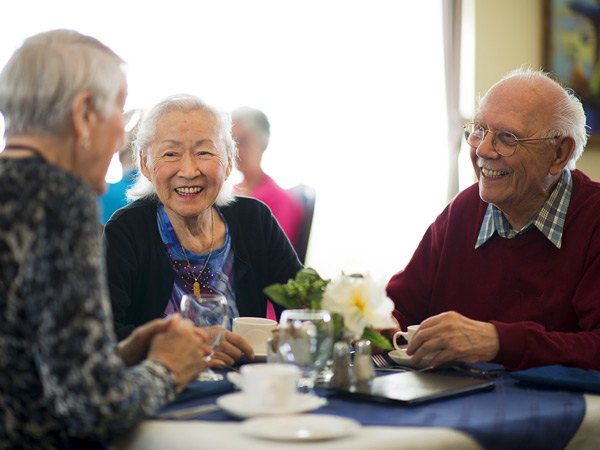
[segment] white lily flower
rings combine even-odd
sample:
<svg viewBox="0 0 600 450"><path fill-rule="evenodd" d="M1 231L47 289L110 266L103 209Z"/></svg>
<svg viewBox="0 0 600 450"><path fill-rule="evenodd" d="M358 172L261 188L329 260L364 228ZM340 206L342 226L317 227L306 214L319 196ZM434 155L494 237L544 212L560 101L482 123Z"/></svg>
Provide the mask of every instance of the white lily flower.
<svg viewBox="0 0 600 450"><path fill-rule="evenodd" d="M370 276L358 277L353 277L341 274L329 282L325 289L322 300L322 308L332 313L336 313L343 317L345 327L352 335L353 339L359 339L367 326L376 330L391 328L397 326L392 319L392 312L394 308L394 302L386 295L384 284L375 282Z"/></svg>

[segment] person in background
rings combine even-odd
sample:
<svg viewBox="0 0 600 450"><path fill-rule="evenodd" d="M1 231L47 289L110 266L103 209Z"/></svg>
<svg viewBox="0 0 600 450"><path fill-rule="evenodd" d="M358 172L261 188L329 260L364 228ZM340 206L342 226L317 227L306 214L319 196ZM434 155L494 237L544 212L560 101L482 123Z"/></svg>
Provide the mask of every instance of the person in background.
<svg viewBox="0 0 600 450"><path fill-rule="evenodd" d="M16 50L0 74L0 109L5 119L5 148L0 154L0 327L0 448L43 449L105 448L107 438L126 431L171 400L206 367L202 359L209 350L204 344L206 337L180 316L151 322L135 330L128 339L118 344L114 332L103 265L96 198L105 188L104 178L113 154L124 142L123 106L128 92L121 58L97 40L70 30L55 30L30 37Z"/></svg>
<svg viewBox="0 0 600 450"><path fill-rule="evenodd" d="M478 183L459 194L431 225L406 268L392 277L386 290L396 305L395 316L403 329L410 324L421 324L406 350L417 364L427 355L437 352L430 363L435 366L450 361L493 361L513 370L557 364L600 370L600 185L574 167L587 141L585 115L580 101L543 72L517 70L492 86L482 99L472 122L464 127Z"/></svg>
<svg viewBox="0 0 600 450"><path fill-rule="evenodd" d="M248 107L241 107L232 111L232 119L233 123L232 134L239 153L238 168L245 178L236 188L236 192L240 195L246 195L257 199L267 204L289 239L295 246L303 211L302 207L292 193L279 187L274 180L263 171L261 165L262 157L268 145L270 137L270 124L266 115L260 110Z"/></svg>
<svg viewBox="0 0 600 450"><path fill-rule="evenodd" d="M295 276L302 266L288 239L268 208L262 203L249 197L234 197L228 178L235 165L236 147L231 135L231 120L229 114L218 111L194 96L181 94L167 98L150 109L141 122L136 143L136 153L140 175L127 195L136 201L115 212L104 228L110 292L116 331L120 338L125 338L134 327L178 311L182 294L218 292L228 299L231 317L244 316L266 317L267 298L262 289L273 283L284 283ZM253 360L253 350L242 337L228 331L209 365L233 364L243 356Z"/></svg>
<svg viewBox="0 0 600 450"><path fill-rule="evenodd" d="M125 114L126 130L126 144L119 152L119 159L122 169L122 179L115 183L109 183L106 192L99 197L99 205L102 225L105 225L115 211L120 208L128 204L126 196L126 192L133 184L135 180L137 172L133 159L133 147L137 132L137 128L141 114L141 110L130 110ZM130 126L130 130L126 129Z"/></svg>

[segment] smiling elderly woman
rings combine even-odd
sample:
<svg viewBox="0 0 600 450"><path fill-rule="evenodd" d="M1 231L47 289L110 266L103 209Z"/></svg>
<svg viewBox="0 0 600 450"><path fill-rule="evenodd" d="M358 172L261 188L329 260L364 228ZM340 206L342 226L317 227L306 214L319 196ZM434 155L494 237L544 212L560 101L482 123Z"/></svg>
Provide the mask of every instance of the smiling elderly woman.
<svg viewBox="0 0 600 450"><path fill-rule="evenodd" d="M181 95L167 98L150 110L140 125L136 146L141 175L128 194L136 201L115 213L105 227L104 236L107 252L108 275L116 330L120 338L125 338L135 326L178 311L181 296L199 288L202 293L217 292L226 295L232 317L241 316L266 317L267 299L262 290L270 284L291 279L302 267L291 245L277 222L264 204L253 199L233 196L227 180L234 166L236 150L231 134L231 121L228 114L217 111L195 96ZM239 336L228 332L211 365L231 364L244 354L253 359L252 348Z"/></svg>

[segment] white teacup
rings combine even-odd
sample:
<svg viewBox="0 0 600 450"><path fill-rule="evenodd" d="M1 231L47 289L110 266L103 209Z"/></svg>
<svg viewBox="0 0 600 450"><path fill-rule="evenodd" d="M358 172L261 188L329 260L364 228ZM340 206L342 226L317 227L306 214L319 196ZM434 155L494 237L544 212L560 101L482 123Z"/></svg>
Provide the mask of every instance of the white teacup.
<svg viewBox="0 0 600 450"><path fill-rule="evenodd" d="M265 318L249 317L238 317L233 319L232 332L237 334L244 338L252 347L256 356L265 356L267 353L267 339L272 336L272 332L277 326L277 321Z"/></svg>
<svg viewBox="0 0 600 450"><path fill-rule="evenodd" d="M299 368L293 364L275 363L267 364L247 364L242 366L239 374L232 372L228 373L228 378L242 389L245 404L253 408L276 407L281 407L289 404L293 399L297 392L297 382L300 372Z"/></svg>
<svg viewBox="0 0 600 450"><path fill-rule="evenodd" d="M396 332L393 337L393 344L395 348L399 351L403 350L402 346L398 345L397 341L398 337L402 337L409 343L411 342L410 341L417 331L419 327L419 325L411 325L407 327L407 331L406 332L402 331Z"/></svg>

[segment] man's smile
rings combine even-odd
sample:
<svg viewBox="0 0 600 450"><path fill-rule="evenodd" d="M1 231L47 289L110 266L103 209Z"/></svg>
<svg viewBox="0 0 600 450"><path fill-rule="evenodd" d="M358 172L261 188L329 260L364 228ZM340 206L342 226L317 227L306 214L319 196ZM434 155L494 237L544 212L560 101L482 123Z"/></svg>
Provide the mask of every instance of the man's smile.
<svg viewBox="0 0 600 450"><path fill-rule="evenodd" d="M490 169L485 168L481 167L481 171L484 176L488 178L499 178L503 176L509 174L507 173L509 172Z"/></svg>

